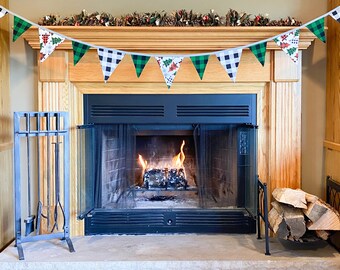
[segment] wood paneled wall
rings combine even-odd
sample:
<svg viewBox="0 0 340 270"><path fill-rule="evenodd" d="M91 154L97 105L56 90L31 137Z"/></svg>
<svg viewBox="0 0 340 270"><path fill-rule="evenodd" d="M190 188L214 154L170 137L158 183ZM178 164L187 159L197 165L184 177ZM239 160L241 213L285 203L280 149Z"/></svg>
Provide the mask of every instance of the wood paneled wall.
<svg viewBox="0 0 340 270"><path fill-rule="evenodd" d="M12 133L12 118L10 104L9 73L9 16L6 16L0 19L0 95L0 250L11 241L14 239L14 226L13 222L14 218L13 201L13 188L12 165L12 150L13 146ZM8 7L8 0L0 0L0 4L5 7Z"/></svg>
<svg viewBox="0 0 340 270"><path fill-rule="evenodd" d="M151 58L139 80L136 76L130 56L126 56L116 69L107 83L103 83L103 77L96 50L90 50L75 67L73 63L72 51L67 47L57 49L44 63L38 63L39 77L38 88L39 110L43 111L56 110L69 111L71 128L71 220L71 235L83 235L83 223L76 220L77 200L77 159L76 126L83 123L83 94L91 93L116 94L120 93L129 94L150 94L157 93L161 94L236 93L253 93L257 94L258 138L258 171L261 179L268 183L270 192L277 187L288 187L297 188L301 187L301 67L297 66L280 50L269 49L266 56L266 64L263 68L249 50L243 50L242 57L236 83L232 83L215 56L210 57L203 80L200 80L194 68L188 59L183 62L170 91L166 86L160 70L155 60ZM189 53L188 47L185 51L176 48L176 39L166 44L178 53ZM312 40L309 32L304 31L301 39L308 38L308 42L304 41L304 50ZM30 31L27 36L30 44L35 48L36 39ZM218 47L219 38L214 37L215 44L212 48ZM130 49L135 44L125 41ZM209 44L203 51L212 51ZM113 44L105 43L107 47L114 48ZM249 36L253 38L254 32L249 31ZM205 43L194 40L201 46ZM88 29L88 38L92 37ZM138 47L134 47L134 51L138 51Z"/></svg>
<svg viewBox="0 0 340 270"><path fill-rule="evenodd" d="M335 181L340 182L340 108L340 32L340 24L333 19L329 17L327 23L328 27L327 36L327 81L326 104L326 132L324 145L325 147L325 175L329 175L333 177ZM328 0L328 9L330 10L340 5L340 0Z"/></svg>

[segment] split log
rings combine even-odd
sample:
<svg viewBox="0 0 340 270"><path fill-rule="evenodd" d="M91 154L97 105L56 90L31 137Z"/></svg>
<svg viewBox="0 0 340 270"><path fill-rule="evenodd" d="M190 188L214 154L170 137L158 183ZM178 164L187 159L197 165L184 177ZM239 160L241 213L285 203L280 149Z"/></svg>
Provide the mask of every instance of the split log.
<svg viewBox="0 0 340 270"><path fill-rule="evenodd" d="M289 233L286 222L285 221L283 218L283 215L282 215L273 207L268 214L268 219L269 223L271 226L273 231L279 238L284 239L288 239L289 235Z"/></svg>
<svg viewBox="0 0 340 270"><path fill-rule="evenodd" d="M319 199L318 203L320 207L320 203L324 206L321 206L327 209L324 214L320 216L317 220L308 222L307 227L310 230L340 230L340 216L337 210L336 210L328 204ZM315 208L317 207L312 207Z"/></svg>
<svg viewBox="0 0 340 270"><path fill-rule="evenodd" d="M315 232L316 236L320 238L320 239L327 240L330 234L329 232L322 230L316 230Z"/></svg>
<svg viewBox="0 0 340 270"><path fill-rule="evenodd" d="M273 192L272 194L276 201L287 204L291 205L297 208L307 209L306 194L304 191L300 190L296 190L288 188L276 188Z"/></svg>
<svg viewBox="0 0 340 270"><path fill-rule="evenodd" d="M276 201L272 202L273 209L275 209L280 216L284 219L278 224L277 234L280 238L293 240L297 240L305 234L306 230L305 218L303 213L301 209L292 207L293 206L283 204ZM288 236L286 231L286 230L288 231ZM277 222L280 220L278 218ZM284 222L286 224L283 224L283 220Z"/></svg>
<svg viewBox="0 0 340 270"><path fill-rule="evenodd" d="M323 215L327 212L328 208L320 199L319 199L315 201L307 204L307 209L304 209L303 211L306 216L313 222L315 222L319 219L320 219L322 215Z"/></svg>

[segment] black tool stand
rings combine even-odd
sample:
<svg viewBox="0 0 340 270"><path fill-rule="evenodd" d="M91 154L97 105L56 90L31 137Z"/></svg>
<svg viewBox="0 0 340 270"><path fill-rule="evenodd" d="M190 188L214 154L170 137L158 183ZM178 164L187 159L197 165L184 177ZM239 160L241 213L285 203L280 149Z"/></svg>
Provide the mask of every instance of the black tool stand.
<svg viewBox="0 0 340 270"><path fill-rule="evenodd" d="M64 112L14 112L14 171L15 205L15 242L20 260L24 260L23 243L43 240L58 239L65 240L71 253L75 251L69 233L69 221L70 217L69 202L70 198L69 183L69 159L70 154L69 143L69 128L68 113ZM25 234L22 233L22 227L25 227ZM31 200L32 195L36 196L35 200ZM44 196L40 195L44 192Z"/></svg>

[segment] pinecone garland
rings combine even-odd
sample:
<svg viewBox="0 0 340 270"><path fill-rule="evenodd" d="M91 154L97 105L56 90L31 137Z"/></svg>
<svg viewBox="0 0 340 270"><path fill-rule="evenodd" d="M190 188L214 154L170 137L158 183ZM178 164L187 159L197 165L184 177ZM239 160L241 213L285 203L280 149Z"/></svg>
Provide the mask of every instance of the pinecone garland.
<svg viewBox="0 0 340 270"><path fill-rule="evenodd" d="M108 13L104 12L100 13L96 12L89 14L86 10L82 10L80 14L76 14L69 17L60 18L60 16L52 14L42 17L37 24L48 26L130 26L212 26L219 26L223 25L228 26L299 26L303 24L294 18L289 17L285 19L275 20L270 20L267 15L262 15L260 14L251 19L251 15L244 12L240 13L230 8L224 19L212 10L206 14L196 13L191 10L189 11L181 9L168 14L164 11L158 12L135 13L123 15L119 17L115 17Z"/></svg>

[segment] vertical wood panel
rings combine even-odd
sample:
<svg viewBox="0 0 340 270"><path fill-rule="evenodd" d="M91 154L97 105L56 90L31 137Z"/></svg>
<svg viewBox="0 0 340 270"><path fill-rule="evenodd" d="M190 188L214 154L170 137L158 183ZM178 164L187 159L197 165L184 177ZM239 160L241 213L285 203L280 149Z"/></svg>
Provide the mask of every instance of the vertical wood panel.
<svg viewBox="0 0 340 270"><path fill-rule="evenodd" d="M0 128L0 145L8 145L7 149L12 147L12 145L7 144L12 141L12 123L10 101L9 76L9 15L3 16L0 21L0 72L1 76L0 83L0 119L1 123ZM4 6L8 6L8 1L1 0L0 4Z"/></svg>
<svg viewBox="0 0 340 270"><path fill-rule="evenodd" d="M271 125L270 134L271 139L270 146L270 180L270 192L279 187L301 188L301 93L299 84L291 82L287 82L285 83L273 83L271 91L270 108Z"/></svg>
<svg viewBox="0 0 340 270"><path fill-rule="evenodd" d="M326 102L326 113L325 150L325 175L329 175L333 177L334 180L340 183L340 153L339 149L340 139L340 70L340 24L329 16L327 24L328 25L327 38L327 79ZM330 10L340 5L340 0L328 0L328 9Z"/></svg>
<svg viewBox="0 0 340 270"><path fill-rule="evenodd" d="M12 172L12 149L0 152L0 164L1 172L0 177L1 181L0 194L0 249L13 240L14 236L14 222L13 224L14 219L13 198L12 193L13 195Z"/></svg>
<svg viewBox="0 0 340 270"><path fill-rule="evenodd" d="M1 182L0 191L0 250L6 245L14 239L14 223L13 192L13 184L12 161L13 157L12 150L13 146L12 139L12 117L10 104L9 73L9 14L0 19L0 101L0 184ZM5 7L8 7L8 0L0 0L0 4Z"/></svg>
<svg viewBox="0 0 340 270"><path fill-rule="evenodd" d="M340 66L340 24L333 19L334 18L328 17L327 46L327 82L326 105L326 140L337 143L340 143L340 74L339 70ZM340 0L333 0L329 2L329 9L333 9L335 7L340 5Z"/></svg>

